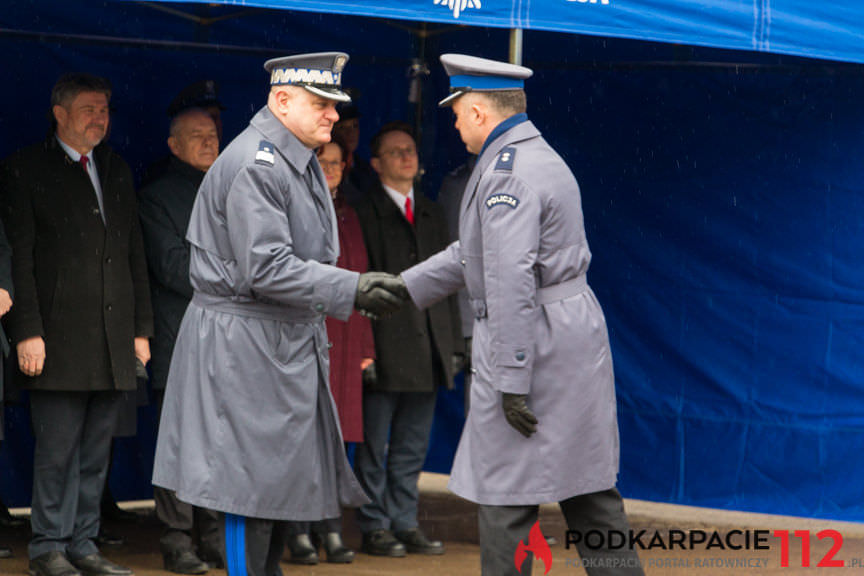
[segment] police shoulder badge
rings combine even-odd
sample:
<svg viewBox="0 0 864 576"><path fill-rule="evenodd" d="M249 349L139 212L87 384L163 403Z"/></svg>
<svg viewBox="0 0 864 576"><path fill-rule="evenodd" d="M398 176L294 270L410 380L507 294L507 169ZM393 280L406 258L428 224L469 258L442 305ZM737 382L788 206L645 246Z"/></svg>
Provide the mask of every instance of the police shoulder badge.
<svg viewBox="0 0 864 576"><path fill-rule="evenodd" d="M517 197L504 193L494 193L487 198L485 202L487 210L500 205L514 209L518 208L519 200Z"/></svg>
<svg viewBox="0 0 864 576"><path fill-rule="evenodd" d="M494 167L494 171L512 171L516 153L516 148L508 146L502 149L499 154L496 163Z"/></svg>
<svg viewBox="0 0 864 576"><path fill-rule="evenodd" d="M274 150L274 145L266 140L261 140L255 156L255 163L260 165L273 166L275 161Z"/></svg>

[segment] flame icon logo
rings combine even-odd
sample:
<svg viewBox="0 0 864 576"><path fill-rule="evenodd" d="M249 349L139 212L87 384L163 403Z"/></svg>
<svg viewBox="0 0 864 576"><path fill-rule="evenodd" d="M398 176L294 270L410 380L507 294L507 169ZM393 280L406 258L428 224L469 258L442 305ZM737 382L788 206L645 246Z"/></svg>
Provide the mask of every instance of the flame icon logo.
<svg viewBox="0 0 864 576"><path fill-rule="evenodd" d="M533 552L536 558L542 560L545 568L544 576L550 572L552 564L552 555L551 550L547 542L540 529L538 520L532 527L529 533L529 542L527 546L520 540L515 551L514 560L515 566L520 574L523 562L527 557L529 552Z"/></svg>

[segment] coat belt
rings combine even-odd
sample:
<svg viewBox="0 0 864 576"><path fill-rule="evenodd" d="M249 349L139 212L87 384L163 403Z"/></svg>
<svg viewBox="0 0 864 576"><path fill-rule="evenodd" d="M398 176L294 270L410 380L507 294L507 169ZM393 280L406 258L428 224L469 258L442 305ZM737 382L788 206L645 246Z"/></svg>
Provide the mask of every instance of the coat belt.
<svg viewBox="0 0 864 576"><path fill-rule="evenodd" d="M200 307L230 314L266 320L275 320L283 322L302 323L311 323L322 320L324 316L314 310L277 305L254 300L232 300L222 296L216 296L199 292L195 292L191 301Z"/></svg>
<svg viewBox="0 0 864 576"><path fill-rule="evenodd" d="M536 293L536 297L537 305L541 306L572 297L582 293L588 289L586 274L584 274L570 280L553 285L537 288ZM487 307L485 299L469 299L469 303L476 319L479 319L487 317Z"/></svg>

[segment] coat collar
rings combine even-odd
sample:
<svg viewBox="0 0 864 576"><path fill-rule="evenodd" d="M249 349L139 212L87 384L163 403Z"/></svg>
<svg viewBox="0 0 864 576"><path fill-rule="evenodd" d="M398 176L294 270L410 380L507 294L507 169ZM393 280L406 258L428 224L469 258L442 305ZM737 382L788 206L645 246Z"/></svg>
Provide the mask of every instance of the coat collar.
<svg viewBox="0 0 864 576"><path fill-rule="evenodd" d="M464 194L460 210L460 214L466 211L475 194L482 175L504 147L512 144L541 136L541 134L531 121L525 120L513 126L489 143L478 158L465 189L468 193Z"/></svg>
<svg viewBox="0 0 864 576"><path fill-rule="evenodd" d="M169 163L170 170L185 180L200 185L206 173L181 160L176 156L172 154Z"/></svg>
<svg viewBox="0 0 864 576"><path fill-rule="evenodd" d="M92 150L92 157L97 167L97 171L99 175L100 182L105 182L110 164L110 157L112 153L111 147L103 141ZM77 165L77 162L72 160L59 143L53 131L51 131L44 142L45 151L67 164L72 165Z"/></svg>
<svg viewBox="0 0 864 576"><path fill-rule="evenodd" d="M499 137L515 126L528 121L528 117L526 113L520 113L512 116L499 123L488 136L481 150L481 154Z"/></svg>
<svg viewBox="0 0 864 576"><path fill-rule="evenodd" d="M274 145L283 157L301 174L305 173L308 165L314 156L314 151L308 148L289 130L276 118L265 104L251 120L251 125L264 135L266 139Z"/></svg>

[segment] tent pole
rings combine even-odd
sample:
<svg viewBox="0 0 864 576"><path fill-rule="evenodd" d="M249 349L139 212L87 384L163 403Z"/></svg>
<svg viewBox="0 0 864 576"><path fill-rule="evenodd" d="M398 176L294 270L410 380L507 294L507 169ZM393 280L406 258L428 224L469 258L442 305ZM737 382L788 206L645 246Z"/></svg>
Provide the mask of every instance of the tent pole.
<svg viewBox="0 0 864 576"><path fill-rule="evenodd" d="M509 56L510 63L520 65L522 64L523 48L523 30L519 28L510 29Z"/></svg>
<svg viewBox="0 0 864 576"><path fill-rule="evenodd" d="M426 62L428 30L425 21L421 27L413 32L415 53L409 73L411 79L409 90L408 101L414 104L414 135L418 146L422 144L423 128L423 105L424 79L431 73ZM422 179L425 171L421 164L418 172L417 179L418 185Z"/></svg>

